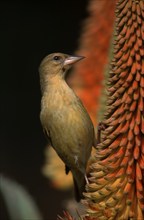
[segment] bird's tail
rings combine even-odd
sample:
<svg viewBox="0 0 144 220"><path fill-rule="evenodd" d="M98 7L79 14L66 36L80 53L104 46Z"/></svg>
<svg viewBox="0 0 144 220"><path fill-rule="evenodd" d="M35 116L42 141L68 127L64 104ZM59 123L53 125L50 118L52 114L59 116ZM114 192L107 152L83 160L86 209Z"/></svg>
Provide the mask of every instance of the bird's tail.
<svg viewBox="0 0 144 220"><path fill-rule="evenodd" d="M82 199L84 198L83 193L85 190L86 181L85 178L84 174L80 172L78 172L74 173L76 172L73 173L72 171L73 175L74 188L75 198L78 203L81 199Z"/></svg>

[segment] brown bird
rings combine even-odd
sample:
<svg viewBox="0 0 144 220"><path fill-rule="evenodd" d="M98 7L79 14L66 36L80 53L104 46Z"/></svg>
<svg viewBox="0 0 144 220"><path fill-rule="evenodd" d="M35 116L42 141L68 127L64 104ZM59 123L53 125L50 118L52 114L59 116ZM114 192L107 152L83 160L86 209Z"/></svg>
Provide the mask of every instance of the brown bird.
<svg viewBox="0 0 144 220"><path fill-rule="evenodd" d="M39 68L41 89L42 93L41 106L40 118L43 129L48 138L50 144L55 150L66 166L66 175L70 171L72 172L74 181L75 191L76 200L79 201L83 197L83 193L87 179L86 174L86 170L87 162L90 156L92 147L95 145L95 139L94 128L91 120L88 114L81 101L73 91L67 84L65 80L66 73L70 69L71 65L84 58L85 57L79 56L71 56L66 54L58 53L54 53L45 57L42 61Z"/></svg>

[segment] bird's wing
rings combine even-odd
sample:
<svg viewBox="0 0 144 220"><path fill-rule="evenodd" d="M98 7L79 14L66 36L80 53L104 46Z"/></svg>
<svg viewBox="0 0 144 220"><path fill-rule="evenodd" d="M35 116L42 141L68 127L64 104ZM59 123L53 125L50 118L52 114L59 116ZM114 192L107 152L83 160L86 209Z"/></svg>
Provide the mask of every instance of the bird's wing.
<svg viewBox="0 0 144 220"><path fill-rule="evenodd" d="M45 136L48 141L48 145L50 146L54 146L52 144L51 136L50 138L50 132L45 128L43 128L43 131ZM65 166L65 171L66 175L69 173L70 169L66 164Z"/></svg>

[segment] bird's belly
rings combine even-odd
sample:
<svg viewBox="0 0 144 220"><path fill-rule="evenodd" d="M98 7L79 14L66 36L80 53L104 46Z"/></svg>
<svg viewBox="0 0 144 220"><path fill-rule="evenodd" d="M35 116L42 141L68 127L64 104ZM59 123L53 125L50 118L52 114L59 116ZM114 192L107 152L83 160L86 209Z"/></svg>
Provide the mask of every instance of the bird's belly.
<svg viewBox="0 0 144 220"><path fill-rule="evenodd" d="M67 109L62 111L61 109L56 109L53 113L49 113L47 118L48 122L47 128L48 127L53 147L64 162L65 163L70 167L79 166L83 169L85 169L87 161L90 155L92 144L93 137L92 130L90 133L88 128L91 125L85 124L85 122L78 113L71 112L71 111Z"/></svg>
<svg viewBox="0 0 144 220"><path fill-rule="evenodd" d="M45 127L49 133L52 144L53 147L64 162L69 168L79 166L84 170L86 166L87 161L90 155L94 137L93 126L91 121L88 115L81 105L77 102L73 103L69 100L73 100L70 97L66 99L58 95L54 97L51 97L51 101L47 100L47 106L42 106L41 116L41 120L43 127Z"/></svg>

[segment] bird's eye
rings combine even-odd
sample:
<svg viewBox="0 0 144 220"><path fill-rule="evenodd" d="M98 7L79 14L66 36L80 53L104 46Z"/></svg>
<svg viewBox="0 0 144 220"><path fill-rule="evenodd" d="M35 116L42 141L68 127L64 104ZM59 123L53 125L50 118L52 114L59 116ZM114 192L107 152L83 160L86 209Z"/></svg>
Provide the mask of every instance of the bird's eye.
<svg viewBox="0 0 144 220"><path fill-rule="evenodd" d="M60 56L54 56L54 58L53 59L57 61L58 60L60 60Z"/></svg>

